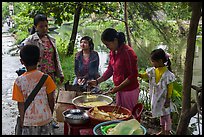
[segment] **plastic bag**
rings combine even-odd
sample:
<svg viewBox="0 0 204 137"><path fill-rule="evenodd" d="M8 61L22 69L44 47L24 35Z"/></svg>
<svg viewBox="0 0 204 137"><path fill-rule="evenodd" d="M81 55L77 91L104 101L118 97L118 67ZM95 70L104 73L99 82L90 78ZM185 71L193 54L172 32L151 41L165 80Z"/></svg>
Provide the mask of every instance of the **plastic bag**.
<svg viewBox="0 0 204 137"><path fill-rule="evenodd" d="M108 134L109 135L132 135L133 133L136 134L141 135L144 133L140 131L142 131L140 128L140 123L135 119L131 119L127 121L123 121L116 125ZM139 131L136 130L140 129L139 130Z"/></svg>

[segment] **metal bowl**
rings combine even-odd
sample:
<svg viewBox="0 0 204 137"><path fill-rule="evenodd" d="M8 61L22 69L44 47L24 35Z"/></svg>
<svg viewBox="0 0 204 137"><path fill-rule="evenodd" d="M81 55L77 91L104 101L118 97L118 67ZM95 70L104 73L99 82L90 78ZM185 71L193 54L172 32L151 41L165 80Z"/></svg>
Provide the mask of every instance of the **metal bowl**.
<svg viewBox="0 0 204 137"><path fill-rule="evenodd" d="M83 95L76 97L73 99L72 98L72 103L77 107L75 108L85 109L87 110L93 107L96 107L94 106L82 106L80 105L81 103L92 102L98 101L107 102L107 105L110 105L113 101L114 100L110 97L105 95L99 94L95 94L93 95L97 97L95 98L88 98L87 95Z"/></svg>
<svg viewBox="0 0 204 137"><path fill-rule="evenodd" d="M89 121L89 117L85 110L75 109L70 109L68 110L67 110L62 113L64 117L65 122L67 122L69 124L81 125L87 123Z"/></svg>

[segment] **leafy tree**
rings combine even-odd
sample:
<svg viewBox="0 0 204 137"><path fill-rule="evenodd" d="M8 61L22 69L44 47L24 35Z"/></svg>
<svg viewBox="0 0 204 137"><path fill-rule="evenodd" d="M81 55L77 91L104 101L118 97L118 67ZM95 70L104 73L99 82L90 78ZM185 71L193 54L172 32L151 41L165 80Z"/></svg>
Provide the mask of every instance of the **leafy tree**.
<svg viewBox="0 0 204 137"><path fill-rule="evenodd" d="M74 50L74 45L76 37L78 25L80 14L81 14L84 16L90 15L91 13L102 14L106 12L104 11L109 11L114 12L115 8L112 8L111 5L113 5L112 3L108 2L42 2L30 2L31 8L26 12L32 17L38 13L43 13L47 15L47 16L51 16L55 18L55 23L59 25L60 25L64 22L62 21L69 21L73 19L74 20L73 25L73 28L69 44L67 50L68 50L67 54L70 55L72 55Z"/></svg>
<svg viewBox="0 0 204 137"><path fill-rule="evenodd" d="M6 19L9 15L9 9L8 6L9 8L9 3L7 2L2 2L2 21Z"/></svg>
<svg viewBox="0 0 204 137"><path fill-rule="evenodd" d="M190 4L189 4L192 8L192 14L190 22L189 37L188 35L187 46L186 57L185 64L184 79L183 83L183 87L182 94L183 92L182 101L182 108L181 115L179 121L179 123L177 129L177 134L181 135L185 135L187 132L188 126L190 122L191 117L193 117L197 112L197 110L191 108L191 91L193 68L194 57L195 51L195 47L197 31L199 20L202 14L202 2L190 2Z"/></svg>

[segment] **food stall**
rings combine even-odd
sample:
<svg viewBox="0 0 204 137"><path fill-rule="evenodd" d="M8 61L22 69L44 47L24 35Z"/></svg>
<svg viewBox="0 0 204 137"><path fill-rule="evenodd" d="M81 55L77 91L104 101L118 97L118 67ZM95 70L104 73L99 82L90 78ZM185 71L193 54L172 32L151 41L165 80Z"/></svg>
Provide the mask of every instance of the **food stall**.
<svg viewBox="0 0 204 137"><path fill-rule="evenodd" d="M87 95L84 95L78 96L73 99L72 98L72 102L75 107L74 109L70 109L66 110L63 112L64 120L64 135L93 135L97 133L95 132L94 134L94 128L101 123L109 121L110 122L116 120L126 121L134 118L131 111L123 107L114 105L112 98L108 96L100 94L91 94Z"/></svg>
<svg viewBox="0 0 204 137"><path fill-rule="evenodd" d="M65 92L60 92L63 94L58 97L61 101L61 103L67 103L67 104L64 108L59 111L58 112L58 116L59 114L63 123L64 121L64 135L98 135L102 134L102 127L107 127L103 124L109 125L106 124L114 124L110 122L115 122L119 123L122 121L127 121L133 119L137 119L139 122L143 107L140 103L136 105L132 112L129 110L125 108L120 106L116 106L112 98L103 92L101 91L97 93L93 93L81 91L79 87L75 87L71 85L66 85L65 90L67 91ZM63 107L58 107L61 108Z"/></svg>

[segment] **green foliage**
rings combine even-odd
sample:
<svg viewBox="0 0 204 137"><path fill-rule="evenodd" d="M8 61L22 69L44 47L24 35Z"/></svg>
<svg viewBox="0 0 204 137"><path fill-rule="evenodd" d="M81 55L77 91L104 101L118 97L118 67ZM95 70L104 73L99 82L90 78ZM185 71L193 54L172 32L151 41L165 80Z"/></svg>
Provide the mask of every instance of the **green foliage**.
<svg viewBox="0 0 204 137"><path fill-rule="evenodd" d="M63 84L64 83L68 81L70 81L72 83L75 77L74 68L74 55L68 56L62 55L60 52L60 59L62 68L64 75L64 80Z"/></svg>
<svg viewBox="0 0 204 137"><path fill-rule="evenodd" d="M177 107L180 108L181 108L181 105L182 101L181 103L182 95L182 82L180 81L175 81L173 84L174 89L173 87L172 100L175 104L176 102Z"/></svg>
<svg viewBox="0 0 204 137"><path fill-rule="evenodd" d="M15 33L17 38L16 43L19 44L19 42L26 38L27 36L28 38L29 33L28 29L30 29L32 27L33 23L31 18L27 17L20 16L20 14L17 16L13 16L13 19L15 23L15 25L13 29L13 33Z"/></svg>
<svg viewBox="0 0 204 137"><path fill-rule="evenodd" d="M190 20L191 14L191 8L189 6L188 2L162 2L162 6L165 11L165 12L167 15L168 19L171 19L169 20L175 19Z"/></svg>
<svg viewBox="0 0 204 137"><path fill-rule="evenodd" d="M181 112L182 102L182 82L180 80L176 80L173 84L172 100L175 105L174 107L176 108L176 112L173 112L171 116L172 116L172 128L175 133L176 131L176 129L178 124L178 120L180 116Z"/></svg>
<svg viewBox="0 0 204 137"><path fill-rule="evenodd" d="M67 48L68 40L63 38L62 36L57 35L55 36L58 50L59 50L60 54L65 55L67 50ZM66 36L66 33L65 34Z"/></svg>
<svg viewBox="0 0 204 137"><path fill-rule="evenodd" d="M57 49L59 53L61 64L64 75L64 80L63 84L64 83L68 81L73 82L74 78L75 78L74 67L74 54L70 56L66 56L67 47L68 41L67 37L69 37L69 34L65 32L67 30L61 29L60 28L59 35L55 35Z"/></svg>
<svg viewBox="0 0 204 137"><path fill-rule="evenodd" d="M7 2L2 2L2 21L6 20L6 19L9 15L9 7L8 9L9 3Z"/></svg>
<svg viewBox="0 0 204 137"><path fill-rule="evenodd" d="M108 80L101 83L100 84L100 89L105 91L109 91L107 90L114 87L113 81L110 79L108 79Z"/></svg>

